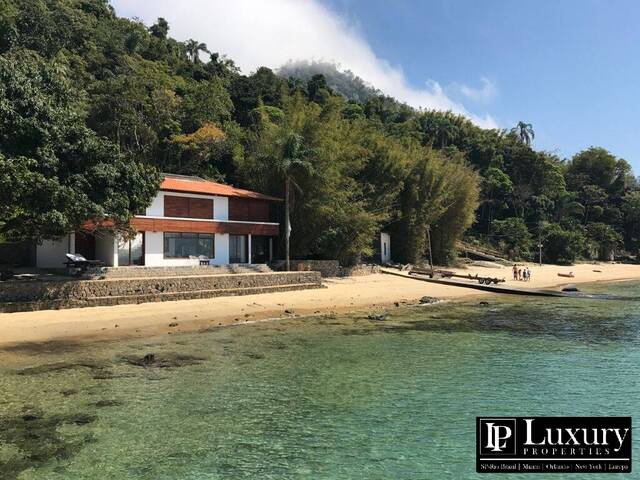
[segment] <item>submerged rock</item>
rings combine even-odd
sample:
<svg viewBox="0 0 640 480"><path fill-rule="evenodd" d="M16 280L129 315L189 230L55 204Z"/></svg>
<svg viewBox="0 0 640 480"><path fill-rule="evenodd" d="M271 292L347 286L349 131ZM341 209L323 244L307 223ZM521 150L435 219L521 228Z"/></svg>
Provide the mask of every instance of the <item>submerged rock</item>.
<svg viewBox="0 0 640 480"><path fill-rule="evenodd" d="M110 399L106 399L104 400L100 400L92 404L94 406L98 408L111 407L116 406L120 406L124 405L124 402L118 400Z"/></svg>
<svg viewBox="0 0 640 480"><path fill-rule="evenodd" d="M155 354L156 353L148 354L142 357L132 356L126 356L122 357L122 361L134 366L145 367L166 368L187 366L200 364L206 358L172 352L165 352L167 353Z"/></svg>
<svg viewBox="0 0 640 480"><path fill-rule="evenodd" d="M564 292L578 292L580 291L576 285L574 284L569 284L562 288L563 293Z"/></svg>
<svg viewBox="0 0 640 480"><path fill-rule="evenodd" d="M0 416L0 443L20 451L21 455L13 457L8 461L0 457L0 478L13 479L19 478L22 472L41 466L53 461L57 462L71 457L78 453L85 444L91 442L94 438L89 434L85 434L80 437L73 437L59 433L62 425L85 425L94 422L97 417L86 414L74 414L70 415L60 414L47 415L37 410L32 410L17 416Z"/></svg>
<svg viewBox="0 0 640 480"><path fill-rule="evenodd" d="M93 371L98 371L104 369L106 365L102 363L81 361L73 363L65 362L61 362L30 367L25 368L16 372L19 375L36 375L81 368L86 368Z"/></svg>
<svg viewBox="0 0 640 480"><path fill-rule="evenodd" d="M29 422L31 421L40 419L41 417L38 416L33 414L26 414L21 416L22 420L26 421L24 422Z"/></svg>
<svg viewBox="0 0 640 480"><path fill-rule="evenodd" d="M96 418L95 416L87 414L75 414L71 416L70 415L68 422L73 424L80 425L88 424L94 422Z"/></svg>
<svg viewBox="0 0 640 480"><path fill-rule="evenodd" d="M420 300L420 304L431 304L439 302L439 299L435 297L425 296L423 296Z"/></svg>
<svg viewBox="0 0 640 480"><path fill-rule="evenodd" d="M383 321L387 318L387 314L383 314L385 313L381 314L371 314L367 316L367 319L377 321Z"/></svg>

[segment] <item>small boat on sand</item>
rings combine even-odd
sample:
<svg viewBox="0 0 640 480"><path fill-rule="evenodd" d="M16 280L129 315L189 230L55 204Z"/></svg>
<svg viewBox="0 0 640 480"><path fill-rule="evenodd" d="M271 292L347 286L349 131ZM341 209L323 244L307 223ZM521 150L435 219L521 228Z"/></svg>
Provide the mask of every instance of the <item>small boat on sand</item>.
<svg viewBox="0 0 640 480"><path fill-rule="evenodd" d="M572 273L574 272L564 273L560 273L560 272L556 274L560 277L573 278L576 276Z"/></svg>

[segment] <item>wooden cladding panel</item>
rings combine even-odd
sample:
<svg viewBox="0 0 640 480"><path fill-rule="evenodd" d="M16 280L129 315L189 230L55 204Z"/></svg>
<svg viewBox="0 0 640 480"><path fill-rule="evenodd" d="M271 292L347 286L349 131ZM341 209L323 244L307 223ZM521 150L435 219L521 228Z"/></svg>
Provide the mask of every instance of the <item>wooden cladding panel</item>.
<svg viewBox="0 0 640 480"><path fill-rule="evenodd" d="M189 201L188 197L172 196L164 195L164 215L170 217L189 217Z"/></svg>
<svg viewBox="0 0 640 480"><path fill-rule="evenodd" d="M209 199L195 198L189 198L189 218L213 219L213 200Z"/></svg>
<svg viewBox="0 0 640 480"><path fill-rule="evenodd" d="M205 219L213 219L213 199L207 199L187 197L168 195L164 195L164 215L168 217L198 218Z"/></svg>
<svg viewBox="0 0 640 480"><path fill-rule="evenodd" d="M254 235L277 236L279 232L278 225L248 224L238 224L218 222L203 222L183 220L155 219L134 217L131 221L131 225L139 231L177 232L194 233L225 233L243 235L251 234Z"/></svg>
<svg viewBox="0 0 640 480"><path fill-rule="evenodd" d="M268 222L269 220L269 202L264 201L240 198L230 197L229 200L229 220L245 221Z"/></svg>

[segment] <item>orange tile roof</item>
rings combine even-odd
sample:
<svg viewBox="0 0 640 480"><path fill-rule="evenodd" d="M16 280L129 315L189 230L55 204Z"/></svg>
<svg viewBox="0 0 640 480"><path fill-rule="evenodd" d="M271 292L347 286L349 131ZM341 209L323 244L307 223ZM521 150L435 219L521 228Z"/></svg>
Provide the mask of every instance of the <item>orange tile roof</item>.
<svg viewBox="0 0 640 480"><path fill-rule="evenodd" d="M237 188L227 185L200 179L196 177L190 178L178 178L166 176L163 181L160 188L161 190L179 192L204 194L246 198L271 201L282 201L282 199L247 190Z"/></svg>

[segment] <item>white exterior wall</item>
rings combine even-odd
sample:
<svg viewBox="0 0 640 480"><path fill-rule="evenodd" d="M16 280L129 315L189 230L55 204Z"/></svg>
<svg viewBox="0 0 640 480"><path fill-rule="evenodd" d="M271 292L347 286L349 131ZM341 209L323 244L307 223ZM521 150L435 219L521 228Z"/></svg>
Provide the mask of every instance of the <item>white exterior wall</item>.
<svg viewBox="0 0 640 480"><path fill-rule="evenodd" d="M96 259L104 262L106 266L118 266L117 243L115 236L109 233L105 233L95 237L95 249Z"/></svg>
<svg viewBox="0 0 640 480"><path fill-rule="evenodd" d="M71 253L76 253L75 246L75 234L72 233L58 240L46 241L36 247L36 265L40 268L64 268L63 263L67 260L64 254ZM97 260L102 260L106 266L117 266L117 244L113 235L106 233L95 238L95 255Z"/></svg>
<svg viewBox="0 0 640 480"><path fill-rule="evenodd" d="M40 268L64 268L63 263L67 260L64 254L71 253L75 253L75 236L73 233L56 240L45 240L41 245L37 245L36 252L36 265Z"/></svg>
<svg viewBox="0 0 640 480"><path fill-rule="evenodd" d="M391 254L390 233L381 233L380 238L380 247L381 263L386 263L391 261ZM387 251L385 255L385 250ZM386 249L385 248L386 245Z"/></svg>

